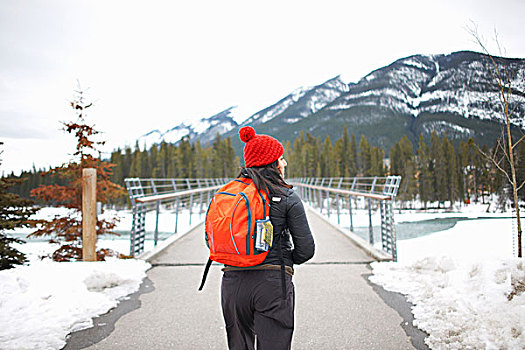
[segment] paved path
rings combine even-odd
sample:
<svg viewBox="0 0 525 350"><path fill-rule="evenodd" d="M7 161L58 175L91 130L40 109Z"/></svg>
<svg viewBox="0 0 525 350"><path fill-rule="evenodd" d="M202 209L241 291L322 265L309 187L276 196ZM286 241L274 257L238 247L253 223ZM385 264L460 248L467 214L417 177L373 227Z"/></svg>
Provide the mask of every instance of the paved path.
<svg viewBox="0 0 525 350"><path fill-rule="evenodd" d="M197 291L208 252L203 242L202 226L200 226L168 248L151 261L154 267L148 271L148 276L139 292L127 303L106 315L107 319L99 320L95 328L74 334L66 349L80 349L90 345L87 349L227 349L226 340L220 305L220 291L221 266L213 264L203 292ZM371 273L368 263L373 260L349 240L314 214L308 212L308 217L316 242L316 255L308 264L296 266L294 280L296 292L296 326L292 349L415 349L401 325L406 323L397 312L386 304L365 277ZM105 338L100 340L102 331L96 327L106 328Z"/></svg>

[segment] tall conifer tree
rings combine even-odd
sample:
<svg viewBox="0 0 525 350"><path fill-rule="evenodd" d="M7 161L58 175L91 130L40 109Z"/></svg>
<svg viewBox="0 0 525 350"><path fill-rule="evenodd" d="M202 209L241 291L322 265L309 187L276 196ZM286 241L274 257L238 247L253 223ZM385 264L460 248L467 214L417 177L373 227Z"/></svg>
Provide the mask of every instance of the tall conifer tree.
<svg viewBox="0 0 525 350"><path fill-rule="evenodd" d="M235 164L235 152L231 142L231 138L229 137L224 140L224 166L223 177L229 178L231 177L235 177L239 171L239 164Z"/></svg>
<svg viewBox="0 0 525 350"><path fill-rule="evenodd" d="M23 181L25 179L5 178L0 176L0 270L8 269L24 263L27 261L25 254L12 246L15 243L24 243L22 240L7 236L7 232L16 228L29 227L33 226L33 222L29 220L29 217L37 212L37 208L33 206L34 202L28 199L22 198L18 194L9 193L8 189L14 185ZM0 166L3 160L0 157ZM0 156L4 152L0 150ZM0 142L0 146L4 143Z"/></svg>
<svg viewBox="0 0 525 350"><path fill-rule="evenodd" d="M418 146L417 157L418 183L418 187L420 200L423 204L425 209L427 209L428 202L432 201L434 192L433 185L431 169L430 151L429 147L425 142L422 134L420 134Z"/></svg>
<svg viewBox="0 0 525 350"><path fill-rule="evenodd" d="M450 141L444 133L442 142L444 158L445 170L445 181L446 195L446 199L450 201L450 206L452 207L455 201L459 198L458 191L457 164L455 151L454 147Z"/></svg>
<svg viewBox="0 0 525 350"><path fill-rule="evenodd" d="M446 164L445 157L441 140L434 130L431 134L431 144L430 148L432 163L432 168L431 172L433 176L433 186L434 192L432 200L435 201L443 202L447 199L447 195L448 191L446 187Z"/></svg>
<svg viewBox="0 0 525 350"><path fill-rule="evenodd" d="M370 176L371 164L371 151L369 142L364 133L361 137L359 145L359 173L363 176Z"/></svg>
<svg viewBox="0 0 525 350"><path fill-rule="evenodd" d="M354 177L358 175L359 168L358 163L358 149L356 139L356 137L353 133L351 139L350 143L350 147L348 151L349 157L348 163L348 167L346 169L347 173L343 176L352 177Z"/></svg>

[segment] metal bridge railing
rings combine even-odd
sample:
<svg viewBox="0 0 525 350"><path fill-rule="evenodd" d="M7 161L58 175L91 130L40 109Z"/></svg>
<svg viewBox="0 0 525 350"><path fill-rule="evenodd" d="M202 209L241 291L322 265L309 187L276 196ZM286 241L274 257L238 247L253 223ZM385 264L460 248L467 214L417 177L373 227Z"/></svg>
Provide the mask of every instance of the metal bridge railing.
<svg viewBox="0 0 525 350"><path fill-rule="evenodd" d="M379 203L381 214L381 233L382 249L392 255L393 260L397 260L396 240L392 204L397 192L401 180L400 176L382 177L338 178L298 178L286 180L297 188L303 200L320 209L321 213L330 216L335 206L337 217L337 222L341 225L341 212L343 208L348 208L350 225L350 230L354 232L353 217L353 208L357 207L358 199L364 200L368 209L369 221L369 239L370 245L374 243L372 223L372 203ZM158 242L160 208L171 211L175 214L175 223L174 232L177 232L180 211L189 210L189 223L191 227L192 214L198 206L197 213L201 214L205 212L208 204L216 190L228 182L229 178L201 179L152 179L126 178L125 182L132 205L132 225L130 239L130 255L134 256L143 253L146 233L146 213L154 211L156 215L154 235L154 245Z"/></svg>
<svg viewBox="0 0 525 350"><path fill-rule="evenodd" d="M372 224L372 210L373 202L379 203L381 218L381 232L382 250L391 255L393 260L397 262L397 249L393 209L393 202L396 196L401 180L401 176L389 176L385 177L364 177L342 178L299 178L289 179L288 182L296 187L303 200L320 210L321 214L326 214L329 219L333 208L335 206L338 224L341 225L341 208L348 208L350 231L354 232L353 217L353 210L357 205L357 199L363 199L368 210L369 222L369 244L374 245L374 234Z"/></svg>
<svg viewBox="0 0 525 350"><path fill-rule="evenodd" d="M156 219L154 235L154 244L157 245L159 229L159 215L161 207L167 210L173 211L175 215L175 222L174 233L178 232L179 212L182 210L189 210L189 225L191 226L192 216L195 206L199 207L197 213L201 214L206 211L208 204L216 190L230 180L229 178L199 179L176 178L170 179L152 179L126 178L125 182L132 205L132 225L130 237L130 255L135 256L143 252L146 233L145 221L147 212L152 211L156 211Z"/></svg>

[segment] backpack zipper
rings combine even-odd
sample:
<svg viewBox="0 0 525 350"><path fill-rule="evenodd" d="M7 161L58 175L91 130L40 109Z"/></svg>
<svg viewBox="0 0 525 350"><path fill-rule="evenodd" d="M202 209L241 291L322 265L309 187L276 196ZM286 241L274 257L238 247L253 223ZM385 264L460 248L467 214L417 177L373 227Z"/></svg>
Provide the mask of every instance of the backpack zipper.
<svg viewBox="0 0 525 350"><path fill-rule="evenodd" d="M238 255L240 255L239 251L238 250L233 236L232 225L235 212L242 198L244 197L240 197L238 201L233 210L230 221L230 233L231 239L233 243L235 249Z"/></svg>
<svg viewBox="0 0 525 350"><path fill-rule="evenodd" d="M248 198L245 193L241 192L239 194L244 198L246 205L247 212L248 216L247 221L247 236L246 234L247 239L247 243L246 249L247 255L250 255L251 239L251 211L250 204Z"/></svg>

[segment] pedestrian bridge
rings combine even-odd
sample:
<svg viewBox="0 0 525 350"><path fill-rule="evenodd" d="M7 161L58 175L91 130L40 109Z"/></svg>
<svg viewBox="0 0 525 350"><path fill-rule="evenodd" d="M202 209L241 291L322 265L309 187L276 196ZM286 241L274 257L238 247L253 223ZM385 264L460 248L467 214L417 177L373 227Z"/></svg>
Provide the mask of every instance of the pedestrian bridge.
<svg viewBox="0 0 525 350"><path fill-rule="evenodd" d="M292 183L304 202L317 208L321 214L325 214L329 219L331 214L337 216L337 224L341 225L341 215L345 213L349 220L349 232L354 230L353 219L355 210L360 206L367 209L369 220L369 232L367 241L370 245L374 245L374 238L372 220L372 207L379 208L381 219L380 230L381 250L390 256L392 260L397 261L396 237L395 232L393 205L401 180L400 176L380 177L328 178L300 178L287 180L291 185ZM155 247L158 242L158 225L160 208L171 210L175 216L175 234L178 230L179 212L188 213L190 227L192 220L192 214L197 213L202 217L213 194L229 180L224 178L216 179L149 179L129 178L125 180L128 191L133 212L133 216L131 232L130 255L137 256L143 253L146 236L146 212L151 211L156 211L156 221L155 230L153 234ZM361 244L362 239L358 239L357 243ZM362 247L369 249L366 244Z"/></svg>
<svg viewBox="0 0 525 350"><path fill-rule="evenodd" d="M371 273L370 263L383 259L392 259L388 254L364 248L343 230L328 222L319 211L307 205L307 215L316 244L316 252L313 259L302 265L295 266L294 280L296 297L296 315L292 349L424 349L423 339L425 335L412 326L410 307L402 296L387 292L369 282L368 277ZM170 244L160 244L154 251L142 255L152 266L140 290L109 313L94 320L95 327L75 333L71 336L65 349L209 349L227 349L225 332L220 303L221 265L213 264L206 284L202 293L197 290L209 252L204 243L203 224L198 224L190 232L177 234Z"/></svg>

